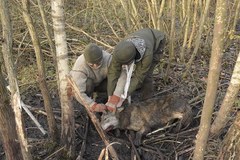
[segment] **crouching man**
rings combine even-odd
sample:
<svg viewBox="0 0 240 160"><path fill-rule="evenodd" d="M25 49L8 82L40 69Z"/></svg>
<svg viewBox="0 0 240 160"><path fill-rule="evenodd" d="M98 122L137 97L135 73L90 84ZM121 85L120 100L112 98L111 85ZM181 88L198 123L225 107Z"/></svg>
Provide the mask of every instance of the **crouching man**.
<svg viewBox="0 0 240 160"><path fill-rule="evenodd" d="M158 30L153 29L149 28L145 28L137 31L128 36L117 44L113 52L113 58L110 65L108 73L108 93L109 97L108 101L106 105L110 111L115 111L117 106L121 106L121 102L128 96L130 95L136 90L141 88L142 96L142 100L152 97L153 93L153 82L152 75L154 68L159 61L164 48L165 44L166 37L164 33Z"/></svg>
<svg viewBox="0 0 240 160"><path fill-rule="evenodd" d="M80 97L79 101L80 101L82 105L86 105L89 109L90 111L95 112L102 112L106 110L106 106L104 104L95 102L93 98L92 99L93 93L94 92L107 92L107 78L108 68L110 64L111 60L111 54L103 50L95 44L90 43L84 50L83 54L79 56L74 65L70 73L80 92Z"/></svg>

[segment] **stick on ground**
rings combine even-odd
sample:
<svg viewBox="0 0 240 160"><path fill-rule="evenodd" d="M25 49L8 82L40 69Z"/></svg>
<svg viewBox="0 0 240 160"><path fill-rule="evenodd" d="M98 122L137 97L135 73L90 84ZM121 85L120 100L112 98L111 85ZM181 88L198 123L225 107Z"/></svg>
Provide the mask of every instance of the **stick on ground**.
<svg viewBox="0 0 240 160"><path fill-rule="evenodd" d="M111 146L108 145L110 144L109 141L108 137L105 134L99 122L99 121L95 115L95 114L90 111L88 106L85 104L82 105L85 107L85 108L88 114L96 129L106 146L109 146L108 148L109 150L110 156L111 154L112 159L117 160L118 160L118 157L116 152L114 148ZM84 102L82 101L80 96L80 92L76 84L72 78L71 75L68 75L67 78L71 88L74 93L75 99L80 103Z"/></svg>

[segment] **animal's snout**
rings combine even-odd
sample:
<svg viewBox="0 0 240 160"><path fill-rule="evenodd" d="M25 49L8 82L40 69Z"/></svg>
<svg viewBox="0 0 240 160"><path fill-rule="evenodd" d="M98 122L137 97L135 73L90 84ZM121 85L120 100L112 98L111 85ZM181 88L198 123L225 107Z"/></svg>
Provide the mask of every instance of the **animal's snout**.
<svg viewBox="0 0 240 160"><path fill-rule="evenodd" d="M118 124L119 120L117 118L115 114L111 113L106 113L108 114L103 114L101 118L101 127L104 129L102 130L109 131L113 129L115 129Z"/></svg>
<svg viewBox="0 0 240 160"><path fill-rule="evenodd" d="M184 113L177 112L176 111L173 115L174 118L178 119L182 119L184 115L182 114Z"/></svg>

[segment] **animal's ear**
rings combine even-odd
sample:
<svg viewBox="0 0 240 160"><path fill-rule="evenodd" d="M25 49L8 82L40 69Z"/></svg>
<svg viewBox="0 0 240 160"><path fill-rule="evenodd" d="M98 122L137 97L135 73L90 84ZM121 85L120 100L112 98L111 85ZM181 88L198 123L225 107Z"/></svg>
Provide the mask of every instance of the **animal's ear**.
<svg viewBox="0 0 240 160"><path fill-rule="evenodd" d="M171 95L167 95L165 99L160 101L162 101L163 102L158 104L162 104L162 108L161 106L162 110L168 109L169 105L170 104L173 97Z"/></svg>
<svg viewBox="0 0 240 160"><path fill-rule="evenodd" d="M120 112L124 110L124 107L122 106L120 107L118 107L116 111L116 112Z"/></svg>

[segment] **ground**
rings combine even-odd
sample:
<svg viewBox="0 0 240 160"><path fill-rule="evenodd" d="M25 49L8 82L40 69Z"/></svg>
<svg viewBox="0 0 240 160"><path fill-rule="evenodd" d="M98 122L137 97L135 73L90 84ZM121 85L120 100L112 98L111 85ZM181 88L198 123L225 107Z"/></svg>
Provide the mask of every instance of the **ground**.
<svg viewBox="0 0 240 160"><path fill-rule="evenodd" d="M124 160L131 159L131 155L138 155L141 159L152 160L156 159L163 160L172 160L177 159L181 160L190 159L193 153L194 147L194 141L199 127L201 111L203 105L206 86L210 53L205 53L197 57L188 75L185 79L181 78L185 69L184 65L172 64L166 79L165 80L166 72L165 68L168 64L163 62L168 58L164 57L160 64L156 69L154 73L155 96L171 93L181 94L188 99L194 113L194 118L192 122L188 127L181 130L177 133L171 132L171 127L167 127L156 133L143 139L143 145L136 147L132 147L128 131L120 131L121 135L117 138L114 131L109 132L108 136L113 143L112 145L116 150L120 159ZM89 119L84 108L74 100L74 105L76 125L76 156L81 152L79 151L84 151L82 159L89 160L96 160L105 146L94 126ZM59 159L57 149L51 150L47 139L34 124L27 114L23 110L26 129L26 131L32 154L36 160L51 159ZM233 45L225 52L221 71L217 97L213 117L215 116L217 111L226 91L236 59L237 54L236 50L236 46ZM23 102L31 106L30 110L38 120L45 130L47 130L46 116L43 114L44 112L43 100L39 90L30 87L22 94ZM218 150L222 139L228 128L231 123L231 121L218 139L210 140L205 158L208 160L212 160L217 159ZM61 114L61 110L56 90L51 92L54 103L54 113L57 118L57 123L60 130L61 124L60 118ZM2 148L0 148L0 159L4 159L4 153ZM82 148L83 143L86 138L86 149ZM236 111L233 108L232 117L233 118ZM86 137L84 133L87 131ZM135 101L138 99L135 96Z"/></svg>

